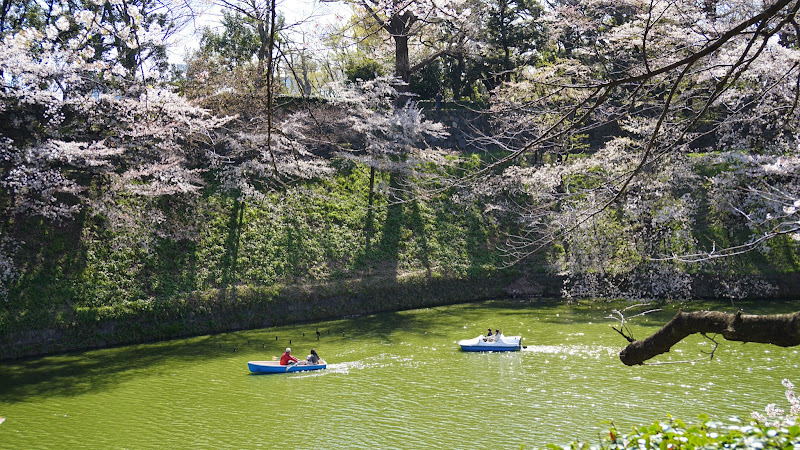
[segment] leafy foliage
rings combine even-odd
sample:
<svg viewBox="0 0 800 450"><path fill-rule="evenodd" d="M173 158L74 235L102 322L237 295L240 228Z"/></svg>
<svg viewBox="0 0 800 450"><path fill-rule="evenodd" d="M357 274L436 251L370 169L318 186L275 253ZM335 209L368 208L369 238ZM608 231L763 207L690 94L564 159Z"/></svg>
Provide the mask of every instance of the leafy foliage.
<svg viewBox="0 0 800 450"><path fill-rule="evenodd" d="M357 60L350 60L345 69L346 79L352 83L362 81L370 81L385 75L382 65L378 61L367 58Z"/></svg>
<svg viewBox="0 0 800 450"><path fill-rule="evenodd" d="M494 224L484 222L477 209L462 215L460 206L440 201L420 201L389 209L386 195L376 195L372 228L367 229L368 168L348 162L339 175L260 197L242 200L219 191L208 191L201 199L194 196L144 197L116 194L117 212L127 219L123 223L92 210L83 211L80 221L52 224L45 221L18 222L10 237L25 235L13 261L22 269L7 285L10 293L0 309L9 313L3 326L24 327L52 326L57 315L111 308L102 314L116 314L139 303L152 304L172 303L184 295L218 290L312 285L328 282L344 283L365 277L394 279L404 274L442 274L455 277L484 276L498 270L494 242L501 230ZM388 183L389 174L378 175L381 183Z"/></svg>
<svg viewBox="0 0 800 450"><path fill-rule="evenodd" d="M666 421L657 421L650 425L638 427L631 433L622 433L612 423L607 435L602 437L599 444L592 444L584 442L574 442L567 446L547 445L551 449L626 449L630 448L645 449L695 448L714 449L743 448L793 448L800 445L800 425L797 421L800 407L794 391L794 385L788 380L783 380L783 384L786 389L786 397L792 409L786 414L776 408L774 404L768 405L766 409L769 418L757 413L752 414L755 421L745 424L741 419L733 418L727 422L713 420L704 414L699 417L699 423L686 422L669 416Z"/></svg>
<svg viewBox="0 0 800 450"><path fill-rule="evenodd" d="M700 416L701 424L694 424L671 418L666 421L658 421L648 426L644 426L629 434L620 434L615 427L610 428L608 435L601 444L591 444L583 442L576 442L566 446L548 445L550 449L626 449L632 448L645 449L693 448L719 449L732 448L791 448L800 442L800 426L794 425L787 428L776 428L758 424L745 425L711 420L706 416Z"/></svg>

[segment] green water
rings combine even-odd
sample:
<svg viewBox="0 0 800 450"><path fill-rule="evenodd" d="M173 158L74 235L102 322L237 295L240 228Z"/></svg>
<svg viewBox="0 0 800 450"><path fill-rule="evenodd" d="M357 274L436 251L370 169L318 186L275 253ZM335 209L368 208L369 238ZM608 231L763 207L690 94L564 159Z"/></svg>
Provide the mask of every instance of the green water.
<svg viewBox="0 0 800 450"><path fill-rule="evenodd" d="M693 421L701 412L717 418L744 417L770 403L786 406L781 380L788 377L800 385L799 351L765 345L733 343L722 340L713 360L681 364L668 363L696 359L714 346L701 338L686 339L656 365L625 367L616 356L626 342L610 328L609 311L620 304L597 303L571 307L559 302L521 303L496 301L377 315L346 320L257 330L5 363L0 368L0 432L0 449L52 448L499 448L542 447L548 443L563 444L577 438L593 441L606 429L603 422L612 419L622 431L671 415ZM278 357L287 345L302 357L314 346L329 365L327 370L292 374L250 375L245 362ZM477 336L489 327L504 329L506 335L522 334L525 350L511 353L466 353L459 350L456 341ZM736 303L748 313L776 313L800 310L800 301L785 303ZM649 316L633 329L637 338L644 338L670 319L675 308ZM701 305L731 311L730 303Z"/></svg>

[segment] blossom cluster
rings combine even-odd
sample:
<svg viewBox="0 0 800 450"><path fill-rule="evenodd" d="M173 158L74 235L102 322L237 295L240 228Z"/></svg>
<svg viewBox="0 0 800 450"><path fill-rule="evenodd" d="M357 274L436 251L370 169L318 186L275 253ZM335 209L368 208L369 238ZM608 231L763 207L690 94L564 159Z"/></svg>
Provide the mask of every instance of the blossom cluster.
<svg viewBox="0 0 800 450"><path fill-rule="evenodd" d="M18 274L16 266L14 262L14 256L19 250L19 243L7 236L0 236L0 300L8 301L8 292L10 284L16 279Z"/></svg>
<svg viewBox="0 0 800 450"><path fill-rule="evenodd" d="M546 11L551 43L559 55L552 63L522 71L519 80L497 90L493 121L499 130L490 143L508 155L501 176L489 175L472 193L493 202L502 193L513 202L497 201L489 211L515 214L524 231L508 240L507 253L514 261L524 260L556 243L556 250L547 255L557 272L572 276L565 288L566 295L664 295L679 299L691 295L686 271L725 270L715 259L754 249L769 253L771 240L785 236L797 240L800 234L799 110L796 106L799 50L782 37L797 32L787 25L792 16L790 5L764 16L771 5L740 1L732 8L687 1L591 1L561 3ZM743 284L729 287L735 296L768 291L772 286ZM698 225L713 230L710 237L697 233ZM624 282L615 277L630 275Z"/></svg>
<svg viewBox="0 0 800 450"><path fill-rule="evenodd" d="M334 82L330 87L333 94L330 103L339 113L329 116L335 123L327 123L325 127L347 130L349 134L341 138L347 142L338 142L333 151L341 157L359 162L380 170L401 173L415 173L414 166L431 161L444 161L442 154L434 150L427 140L433 138L439 139L446 136L447 132L441 123L427 120L419 107L411 101L403 107L394 107L393 102L397 92L393 86L394 80L385 78L348 85ZM319 123L310 111L301 111L291 116L285 124L287 135L298 143L306 142L310 144L323 139L330 141L331 133L324 137L319 135L320 130Z"/></svg>
<svg viewBox="0 0 800 450"><path fill-rule="evenodd" d="M794 385L789 379L783 379L782 384L786 390L784 395L789 403L789 408L788 412L772 403L766 406L764 414L757 412L751 413L751 417L757 421L767 426L778 428L788 427L796 425L800 416L800 400L797 396L794 389Z"/></svg>
<svg viewBox="0 0 800 450"><path fill-rule="evenodd" d="M95 0L78 7L55 1L43 28L37 28L34 21L20 21L23 27L9 29L0 42L0 136L0 158L6 170L0 171L0 185L11 199L2 214L7 217L18 215L38 215L50 220L66 220L87 206L106 209L114 203L106 193L121 192L150 195L196 192L203 183L200 177L211 142L211 134L230 119L216 118L167 89L150 85L150 74L144 65L148 57L147 50L161 44L165 29L152 11L144 5L122 0L104 1ZM101 206L103 198L112 203Z"/></svg>

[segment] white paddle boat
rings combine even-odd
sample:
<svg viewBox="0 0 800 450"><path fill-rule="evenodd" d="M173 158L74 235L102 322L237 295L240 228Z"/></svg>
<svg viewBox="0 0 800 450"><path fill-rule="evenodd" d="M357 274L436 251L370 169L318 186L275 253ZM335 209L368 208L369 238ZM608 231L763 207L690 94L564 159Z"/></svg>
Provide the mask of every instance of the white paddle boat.
<svg viewBox="0 0 800 450"><path fill-rule="evenodd" d="M491 336L481 336L471 339L461 340L458 343L463 351L477 352L484 351L494 352L513 351L517 351L521 349L521 336L504 336L502 332Z"/></svg>

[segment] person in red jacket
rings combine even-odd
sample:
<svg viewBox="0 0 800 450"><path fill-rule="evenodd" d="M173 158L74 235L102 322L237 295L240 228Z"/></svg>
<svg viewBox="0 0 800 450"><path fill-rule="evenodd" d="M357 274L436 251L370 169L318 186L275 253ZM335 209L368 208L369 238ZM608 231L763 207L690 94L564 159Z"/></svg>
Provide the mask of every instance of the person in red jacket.
<svg viewBox="0 0 800 450"><path fill-rule="evenodd" d="M290 348L286 348L286 349L285 353L281 356L280 363L282 365L287 365L291 362L297 363L298 359L294 357L290 354L291 350Z"/></svg>

